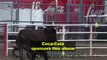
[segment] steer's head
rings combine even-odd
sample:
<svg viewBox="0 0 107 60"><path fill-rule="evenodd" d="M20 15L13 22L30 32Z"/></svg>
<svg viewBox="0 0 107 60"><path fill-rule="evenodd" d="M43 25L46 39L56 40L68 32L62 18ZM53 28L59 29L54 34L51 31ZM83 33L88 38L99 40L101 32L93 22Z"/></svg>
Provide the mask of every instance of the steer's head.
<svg viewBox="0 0 107 60"><path fill-rule="evenodd" d="M55 30L54 26L47 26L45 29L45 33L47 37L48 41L57 41L56 34L56 28Z"/></svg>

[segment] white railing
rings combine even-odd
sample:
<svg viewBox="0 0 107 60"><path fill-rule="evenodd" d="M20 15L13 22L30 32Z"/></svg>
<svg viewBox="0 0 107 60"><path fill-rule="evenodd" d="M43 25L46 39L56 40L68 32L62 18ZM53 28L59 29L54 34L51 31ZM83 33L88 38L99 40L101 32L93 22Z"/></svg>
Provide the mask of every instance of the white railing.
<svg viewBox="0 0 107 60"><path fill-rule="evenodd" d="M90 44L89 44L89 47L76 47L76 49L90 49L90 53L89 56L107 56L107 54L106 55L93 55L92 53L93 53L93 49L107 49L107 47L93 47L93 41L107 41L107 40L104 39L103 40L93 39L93 33L107 33L107 32L95 32L95 31L93 31L92 27L95 26L95 24L54 24L54 25L51 25L51 24L46 24L44 26L59 26L62 27L62 31L61 32L57 32L57 34L62 34L62 39L57 41L81 41L84 42L84 41L88 41ZM90 34L90 38L89 39L71 39L71 40L65 40L65 34L68 34L69 33L69 34L72 34L73 33L73 34L77 34L77 33L83 34L84 33L85 34L85 33L89 33ZM68 32L68 31L67 32L65 28L66 26L83 26L86 27L87 26L90 27L90 31L87 32ZM23 25L23 26L27 26L22 24L9 24L7 25L7 55L8 55L8 51L9 49L14 49L9 47L8 47L8 42L15 41L15 40L8 40L8 36L9 34L17 34L18 32L10 32L10 31L8 31L9 29L8 26L22 26ZM99 24L99 26L107 26L106 24ZM34 25L34 24L29 24L29 25ZM28 24L27 24L28 25ZM87 56L88 56L88 55Z"/></svg>

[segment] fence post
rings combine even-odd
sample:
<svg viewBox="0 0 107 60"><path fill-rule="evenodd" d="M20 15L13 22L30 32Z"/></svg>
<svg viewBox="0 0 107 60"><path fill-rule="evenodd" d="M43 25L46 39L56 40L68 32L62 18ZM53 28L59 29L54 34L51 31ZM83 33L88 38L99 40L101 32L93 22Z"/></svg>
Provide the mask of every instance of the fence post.
<svg viewBox="0 0 107 60"><path fill-rule="evenodd" d="M90 56L92 56L92 27L94 26L90 25Z"/></svg>
<svg viewBox="0 0 107 60"><path fill-rule="evenodd" d="M4 44L5 56L8 56L8 52L7 45L8 42L7 41L8 37L7 32L7 24L4 24Z"/></svg>
<svg viewBox="0 0 107 60"><path fill-rule="evenodd" d="M64 42L65 38L65 25L64 25L62 31L63 31L63 35L62 33L63 36L62 39ZM65 54L64 50L62 53L63 57Z"/></svg>

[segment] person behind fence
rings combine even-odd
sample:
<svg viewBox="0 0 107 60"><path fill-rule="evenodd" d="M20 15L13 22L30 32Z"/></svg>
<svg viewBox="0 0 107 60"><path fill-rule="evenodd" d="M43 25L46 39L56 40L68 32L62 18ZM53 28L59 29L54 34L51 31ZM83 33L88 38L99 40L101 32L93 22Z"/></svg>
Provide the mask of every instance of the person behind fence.
<svg viewBox="0 0 107 60"><path fill-rule="evenodd" d="M37 3L33 2L32 7L32 22L37 25L43 25L43 20L44 22L43 15L44 14L42 8L40 6L41 3L39 2L35 2Z"/></svg>

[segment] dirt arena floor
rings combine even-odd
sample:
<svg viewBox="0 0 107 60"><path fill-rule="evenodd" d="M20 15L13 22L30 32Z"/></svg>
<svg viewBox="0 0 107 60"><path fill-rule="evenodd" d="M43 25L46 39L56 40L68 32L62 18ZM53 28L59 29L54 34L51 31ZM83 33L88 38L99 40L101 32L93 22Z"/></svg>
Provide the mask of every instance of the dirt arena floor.
<svg viewBox="0 0 107 60"><path fill-rule="evenodd" d="M107 60L107 57L79 57L75 58L60 58L62 59L54 58L49 58L49 60ZM0 58L0 60L20 60L18 59L14 58L16 59L12 58ZM37 58L39 59L35 59L38 60L43 60L43 58ZM24 59L27 60L29 59Z"/></svg>
<svg viewBox="0 0 107 60"><path fill-rule="evenodd" d="M59 55L63 52L49 52L48 51L49 57L50 55L49 60L107 60L107 56L103 57L101 56L85 56L85 55L89 55L90 54L90 50L88 49L78 49L75 51L67 51L65 52L65 56L63 57ZM0 50L0 60L20 60L18 58L12 57L11 56L11 51L8 52L10 52L8 57L5 57L3 51L3 46L2 48L3 44L1 42L0 47L1 47ZM98 55L104 54L102 55L106 54L107 55L107 49L93 49L93 54L95 55L100 54ZM96 47L107 47L107 42L93 42L93 46ZM76 47L80 47L80 46L84 47L88 47L89 46L89 42L76 42ZM38 57L40 58L36 58L36 60L43 60L43 57ZM24 58L24 60L29 60L26 58ZM80 55L84 55L84 56L80 56Z"/></svg>

